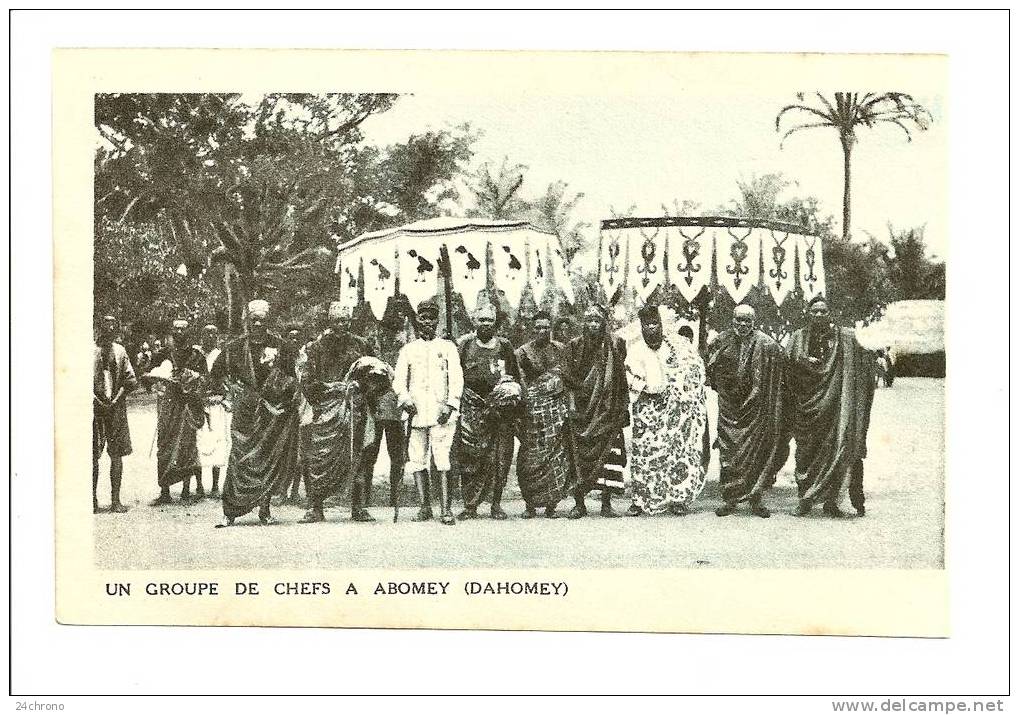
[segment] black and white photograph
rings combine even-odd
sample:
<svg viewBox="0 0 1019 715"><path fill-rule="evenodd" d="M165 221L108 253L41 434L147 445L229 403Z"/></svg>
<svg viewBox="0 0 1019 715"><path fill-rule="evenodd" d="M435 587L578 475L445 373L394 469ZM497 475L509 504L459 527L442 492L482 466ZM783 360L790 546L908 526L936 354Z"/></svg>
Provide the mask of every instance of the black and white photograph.
<svg viewBox="0 0 1019 715"><path fill-rule="evenodd" d="M63 709L51 692L163 694L540 693L832 694L821 710L928 711L957 688L953 710L999 712L1008 573L1009 479L1005 462L1007 182L987 142L1006 142L990 74L975 70L941 14L860 12L235 12L72 12L48 29L56 39L26 56L47 78L37 86L12 73L12 118L23 130L31 107L50 146L12 137L12 345L11 615L12 673L21 684L18 709ZM187 16L202 21L171 42L170 27ZM958 17L956 35L972 38L977 23ZM116 36L111 28L144 19L149 25Z"/></svg>
<svg viewBox="0 0 1019 715"><path fill-rule="evenodd" d="M605 114L594 96L442 97L423 94L99 94L95 95L93 511L96 566L121 569L444 567L703 568L942 568L944 518L944 254L942 97L904 87L862 93L819 87L788 95L639 97Z"/></svg>

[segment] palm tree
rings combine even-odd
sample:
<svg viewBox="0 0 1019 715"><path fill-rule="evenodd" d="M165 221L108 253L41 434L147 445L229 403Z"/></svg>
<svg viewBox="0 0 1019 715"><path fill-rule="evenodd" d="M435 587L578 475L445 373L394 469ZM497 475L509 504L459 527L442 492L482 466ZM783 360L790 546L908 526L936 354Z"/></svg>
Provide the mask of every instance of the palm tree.
<svg viewBox="0 0 1019 715"><path fill-rule="evenodd" d="M873 93L862 94L836 91L833 103L818 91L819 108L805 104L803 93L797 94L798 103L784 106L776 116L776 131L781 131L781 119L787 112L796 111L811 115L815 118L789 128L782 136L780 147L790 135L803 130L821 127L829 127L838 130L844 161L843 222L842 226L843 240L849 241L850 235L850 213L851 153L856 140L856 128L862 125L871 128L880 123L894 124L904 131L908 142L912 140L909 124L923 131L928 129L932 119L930 112L907 94L899 92Z"/></svg>

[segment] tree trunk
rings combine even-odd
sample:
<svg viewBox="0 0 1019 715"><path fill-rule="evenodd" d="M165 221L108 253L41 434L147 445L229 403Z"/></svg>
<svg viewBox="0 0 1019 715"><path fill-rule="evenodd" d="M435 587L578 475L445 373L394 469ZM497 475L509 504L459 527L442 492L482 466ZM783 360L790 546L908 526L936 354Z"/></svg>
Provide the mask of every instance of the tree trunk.
<svg viewBox="0 0 1019 715"><path fill-rule="evenodd" d="M843 241L849 242L851 235L851 160L852 138L842 135L841 141L844 159L843 213L842 234Z"/></svg>

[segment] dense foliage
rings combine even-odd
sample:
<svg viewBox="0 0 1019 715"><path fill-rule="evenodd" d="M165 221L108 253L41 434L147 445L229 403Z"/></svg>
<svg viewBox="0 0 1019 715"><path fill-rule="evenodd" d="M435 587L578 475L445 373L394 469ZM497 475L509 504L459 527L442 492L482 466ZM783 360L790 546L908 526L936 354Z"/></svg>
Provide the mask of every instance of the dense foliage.
<svg viewBox="0 0 1019 715"><path fill-rule="evenodd" d="M388 111L400 98L389 94L271 94L252 98L237 94L109 94L96 96L95 121L101 140L95 159L95 312L116 314L138 334L160 333L177 314L238 329L242 306L254 296L272 300L279 320L313 321L335 294L335 246L364 232L443 214L525 219L559 236L578 301L576 313L597 294L594 254L598 228L576 218L583 195L560 180L538 188L527 184L528 167L509 160L472 166L476 135L469 125L414 133L405 142L381 148L366 143L360 126L372 116ZM815 197L785 197L791 184L776 173L737 183L737 197L728 205L705 213L692 201L673 201L665 214L713 213L787 221L803 225L823 239L828 293L834 313L844 325L876 319L890 301L905 298L944 298L945 265L928 259L922 228L889 232L888 241L849 242L836 235L833 217L823 214ZM803 298L792 294L779 310L761 287L750 295L765 328L779 338L801 322ZM716 288L703 296L711 329L727 326L733 305L725 292ZM658 299L693 317L697 312L676 293L663 292Z"/></svg>

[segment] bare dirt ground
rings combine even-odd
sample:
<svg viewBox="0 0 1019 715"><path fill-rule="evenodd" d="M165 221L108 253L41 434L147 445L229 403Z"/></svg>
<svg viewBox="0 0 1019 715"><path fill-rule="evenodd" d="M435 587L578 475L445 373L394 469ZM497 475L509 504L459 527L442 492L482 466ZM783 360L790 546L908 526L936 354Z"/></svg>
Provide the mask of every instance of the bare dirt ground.
<svg viewBox="0 0 1019 715"><path fill-rule="evenodd" d="M512 471L506 510L512 518L500 523L484 518L447 527L437 523L410 523L414 507L405 504L398 524L392 524L392 508L375 506L376 523L351 523L346 507L327 509L327 524L296 524L304 509L284 504L273 508L281 524L262 528L253 514L240 519L236 528L214 530L221 517L220 503L210 498L198 503L150 507L147 503L156 496L155 457L149 451L155 424L154 400L143 392L132 397L128 408L135 453L125 459L123 501L131 508L127 514L102 513L95 516L96 564L106 569L473 568L551 567L602 568L939 568L943 565L944 485L944 380L899 378L892 389L879 389L875 399L866 465L867 517L836 520L821 517L819 508L807 519L789 515L796 503L790 460L767 501L774 515L766 521L741 514L719 519L712 513L717 506L717 451L713 456L708 485L689 516L604 519L596 515L579 521L517 518L523 508ZM376 470L376 504L388 504L385 447ZM101 462L100 504L108 506L108 462ZM629 500L617 499L617 510L625 510ZM596 498L590 498L588 507L597 514ZM405 502L412 496L408 477Z"/></svg>

